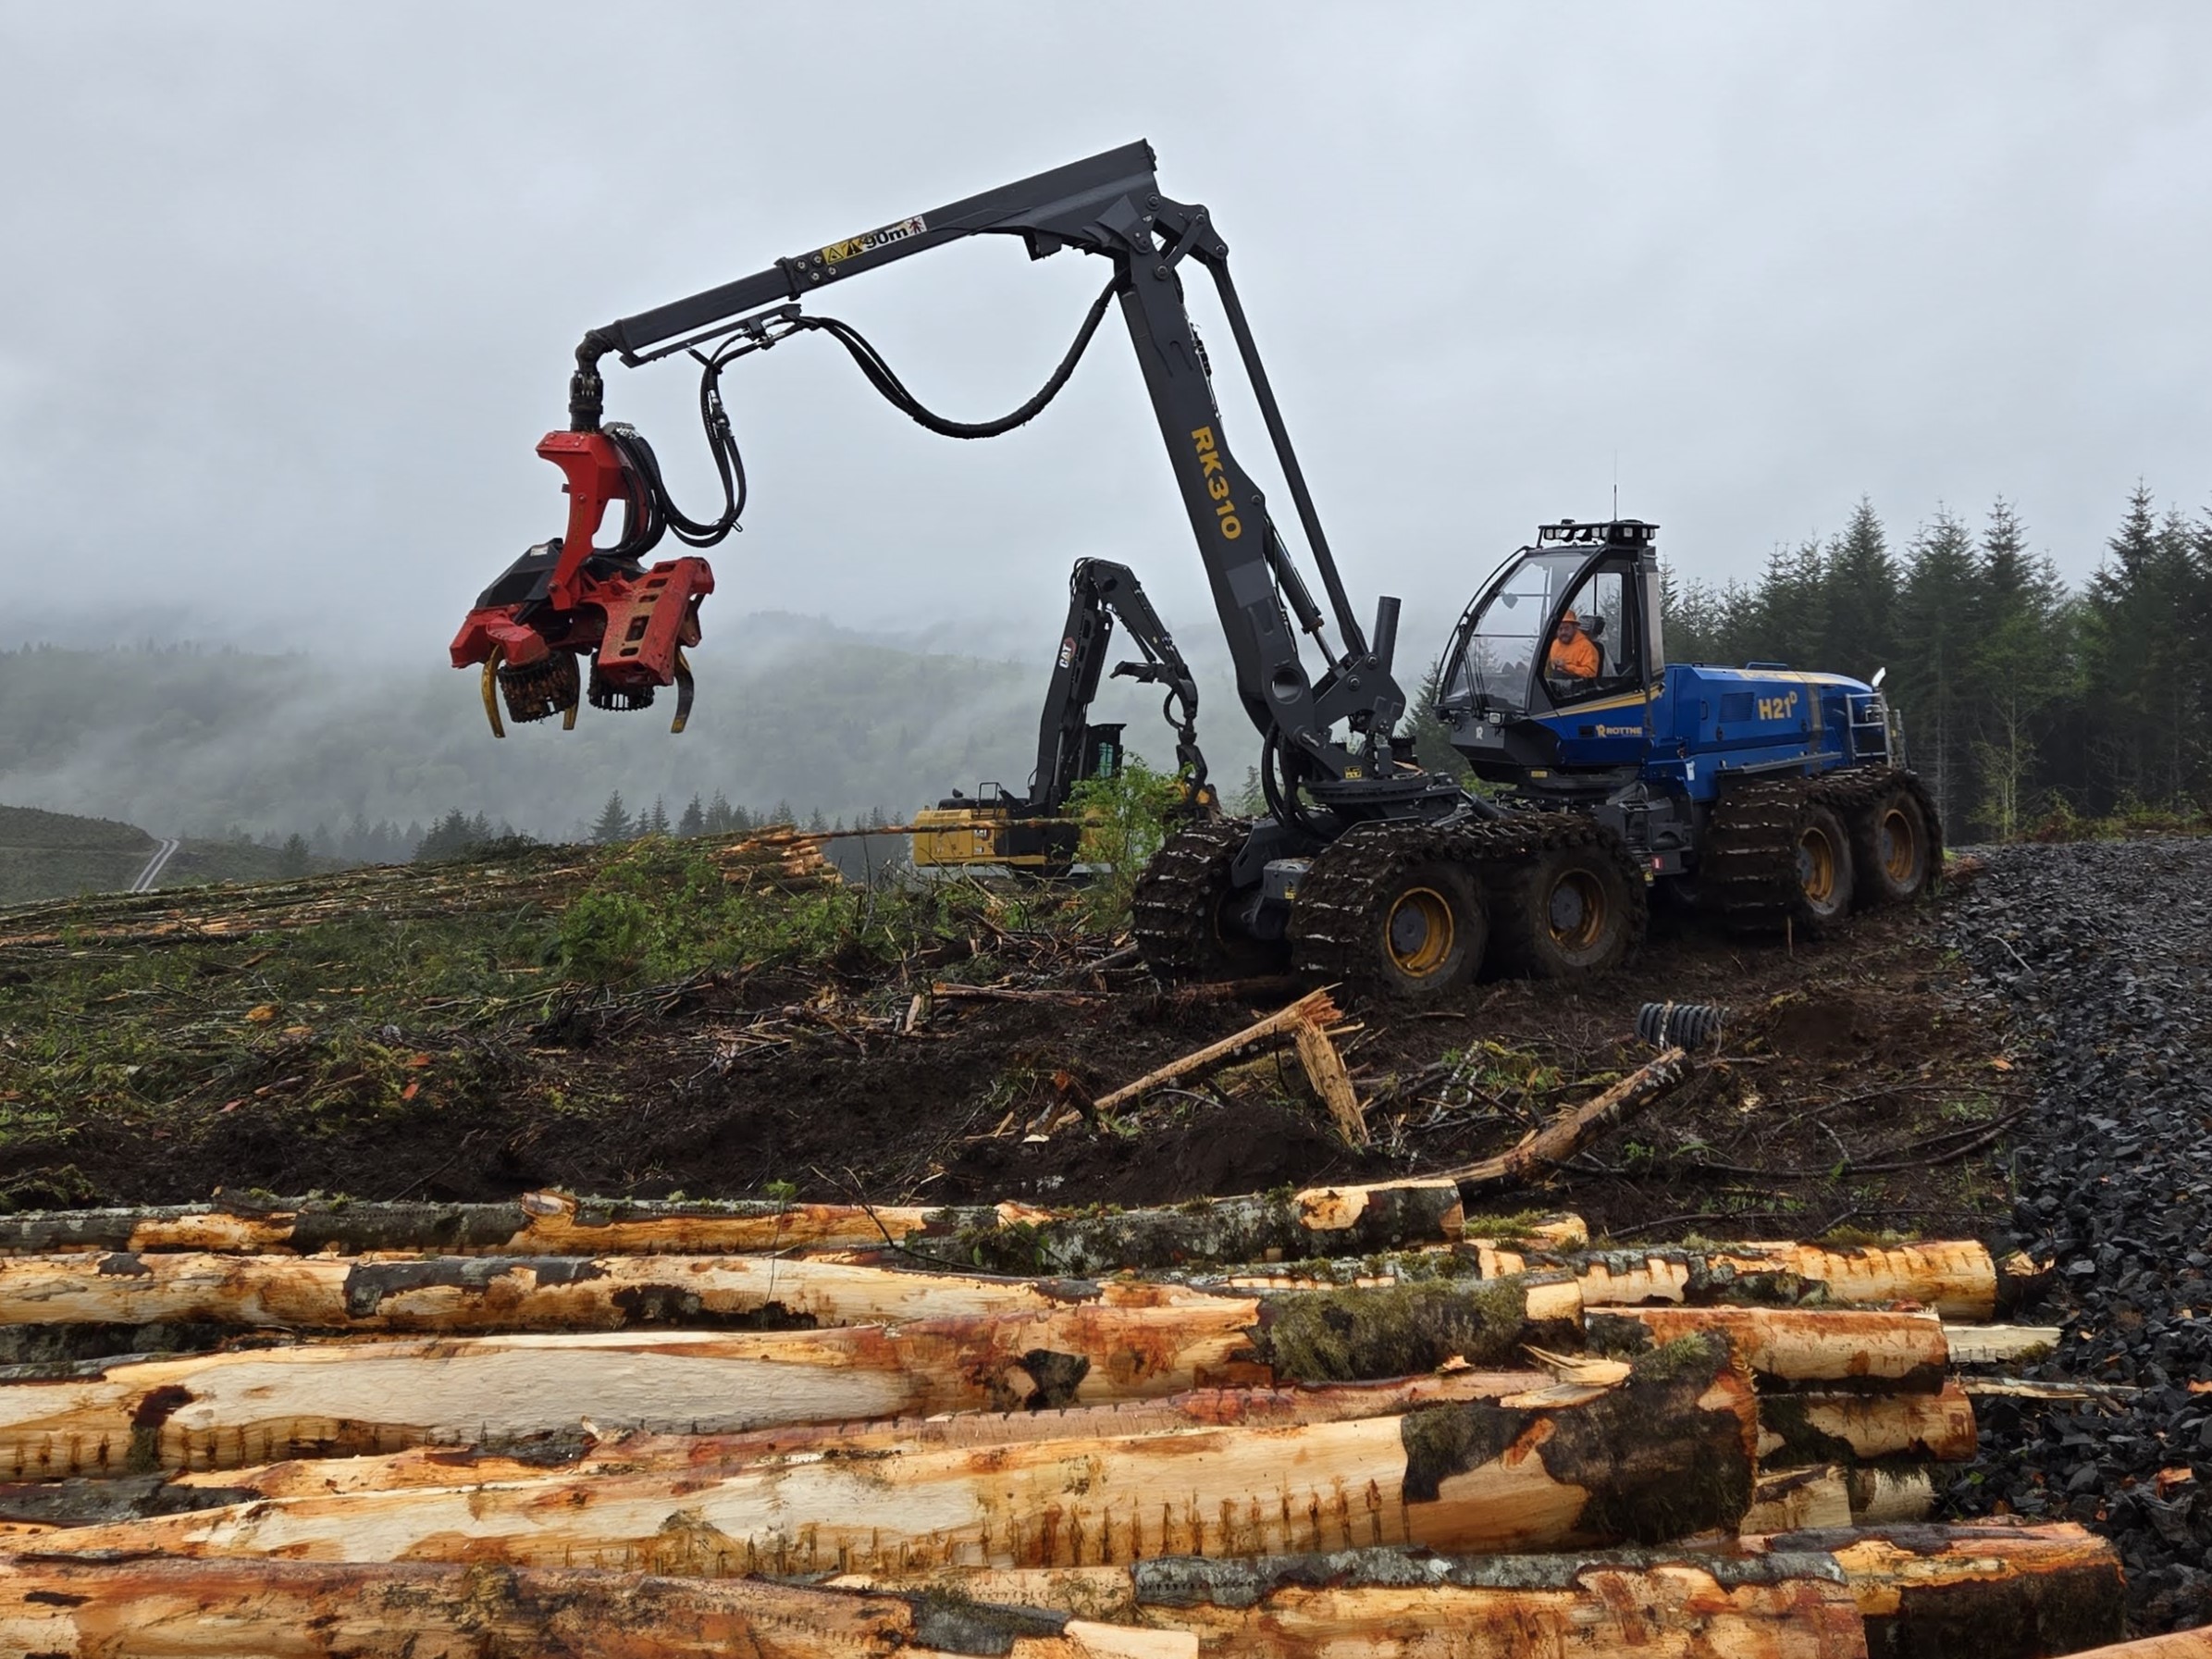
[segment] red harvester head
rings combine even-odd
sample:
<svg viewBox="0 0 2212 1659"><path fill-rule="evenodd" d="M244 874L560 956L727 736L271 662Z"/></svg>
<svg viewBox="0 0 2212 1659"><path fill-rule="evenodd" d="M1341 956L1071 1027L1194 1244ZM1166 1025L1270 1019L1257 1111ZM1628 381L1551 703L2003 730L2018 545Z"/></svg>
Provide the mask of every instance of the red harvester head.
<svg viewBox="0 0 2212 1659"><path fill-rule="evenodd" d="M649 707L657 688L673 684L679 689L672 731L682 732L690 710L694 685L684 648L699 642L698 605L715 585L707 561L688 555L644 567L636 554L658 541L650 488L634 456L644 445L625 427L549 433L536 452L562 469L570 500L566 535L531 548L480 595L450 648L454 667L483 664L483 699L495 737L504 736L499 705L502 694L509 716L519 723L562 714L564 730L574 725L580 688L595 708L630 710ZM618 501L625 508L623 539L607 551L593 546L609 504ZM578 665L582 657L591 657L587 687Z"/></svg>

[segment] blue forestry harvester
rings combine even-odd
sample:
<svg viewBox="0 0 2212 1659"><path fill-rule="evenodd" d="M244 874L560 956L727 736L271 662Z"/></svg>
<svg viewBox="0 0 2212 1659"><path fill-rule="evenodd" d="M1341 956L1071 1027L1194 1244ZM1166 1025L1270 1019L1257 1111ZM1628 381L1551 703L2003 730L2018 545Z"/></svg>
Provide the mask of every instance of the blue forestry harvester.
<svg viewBox="0 0 2212 1659"><path fill-rule="evenodd" d="M1740 931L1818 933L1853 910L1910 899L1932 885L1940 868L1940 822L1922 785L1902 767L1902 730L1879 685L1764 662L1734 668L1668 662L1663 642L1656 526L1632 519L1585 525L1567 520L1546 526L1486 584L1453 632L1439 711L1473 773L1533 808L1582 813L1612 832L1641 867L1648 885L1674 889ZM1555 972L1573 964L1555 948L1578 937L1576 923L1603 900L1590 881L1561 880L1541 895L1547 935L1529 968Z"/></svg>

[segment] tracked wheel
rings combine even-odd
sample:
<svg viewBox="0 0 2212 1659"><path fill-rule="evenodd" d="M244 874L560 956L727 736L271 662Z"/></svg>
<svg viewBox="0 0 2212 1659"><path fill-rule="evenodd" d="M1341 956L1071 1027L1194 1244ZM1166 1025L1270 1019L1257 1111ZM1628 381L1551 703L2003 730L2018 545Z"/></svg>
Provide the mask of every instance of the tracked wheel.
<svg viewBox="0 0 2212 1659"><path fill-rule="evenodd" d="M1747 934L1798 934L1819 937L1849 914L1855 885L1852 848L1842 815L1824 799L1817 780L1790 779L1740 786L1723 799L1714 809L1705 885L1707 898L1731 930Z"/></svg>
<svg viewBox="0 0 2212 1659"><path fill-rule="evenodd" d="M1493 962L1498 971L1537 978L1569 981L1618 967L1642 940L1649 917L1642 873L1615 835L1586 820L1571 820L1546 834L1537 849L1522 860L1491 863L1487 886L1492 930Z"/></svg>
<svg viewBox="0 0 2212 1659"><path fill-rule="evenodd" d="M1887 773L1844 813L1854 860L1855 902L1861 909L1910 902L1934 887L1943 860L1939 819L1922 784L1908 772Z"/></svg>
<svg viewBox="0 0 2212 1659"><path fill-rule="evenodd" d="M1296 891L1289 931L1295 967L1303 972L1404 1004L1441 1001L1470 983L1486 955L1489 933L1487 909L1469 848L1453 832L1423 825L1370 824L1355 828L1316 855Z"/></svg>
<svg viewBox="0 0 2212 1659"><path fill-rule="evenodd" d="M1193 825L1169 836L1137 881L1131 899L1132 931L1142 958L1156 975L1168 981L1280 972L1285 965L1285 947L1239 935L1226 927L1225 908L1231 896L1230 870L1251 832L1249 822L1225 819Z"/></svg>

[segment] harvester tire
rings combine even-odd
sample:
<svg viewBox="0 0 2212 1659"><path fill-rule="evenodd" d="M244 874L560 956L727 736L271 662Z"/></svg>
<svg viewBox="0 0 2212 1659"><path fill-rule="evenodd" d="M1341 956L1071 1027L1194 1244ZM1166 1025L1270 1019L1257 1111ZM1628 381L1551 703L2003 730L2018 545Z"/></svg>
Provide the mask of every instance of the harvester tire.
<svg viewBox="0 0 2212 1659"><path fill-rule="evenodd" d="M1855 876L1855 901L1860 909L1910 902L1934 886L1941 865L1941 844L1932 806L1916 779L1897 774L1847 818Z"/></svg>
<svg viewBox="0 0 2212 1659"><path fill-rule="evenodd" d="M1788 910L1792 927L1817 937L1843 921L1850 913L1855 883L1851 843L1841 818L1832 808L1809 801L1799 815L1792 852L1796 889Z"/></svg>
<svg viewBox="0 0 2212 1659"><path fill-rule="evenodd" d="M1491 920L1493 963L1498 972L1555 981L1579 978L1616 968L1641 939L1645 907L1640 873L1615 840L1597 831L1582 843L1548 847L1525 862L1492 868L1486 885Z"/></svg>
<svg viewBox="0 0 2212 1659"><path fill-rule="evenodd" d="M1299 885L1289 931L1298 971L1403 1005L1431 1005L1462 990L1472 981L1485 956L1489 930L1485 899L1469 861L1452 832L1422 825L1375 825L1355 828L1317 854Z"/></svg>
<svg viewBox="0 0 2212 1659"><path fill-rule="evenodd" d="M1221 819L1193 825L1170 835L1136 881L1131 898L1132 931L1142 959L1163 981L1281 972L1286 954L1280 945L1256 941L1231 932L1223 914L1231 894L1230 871L1252 829L1248 821Z"/></svg>

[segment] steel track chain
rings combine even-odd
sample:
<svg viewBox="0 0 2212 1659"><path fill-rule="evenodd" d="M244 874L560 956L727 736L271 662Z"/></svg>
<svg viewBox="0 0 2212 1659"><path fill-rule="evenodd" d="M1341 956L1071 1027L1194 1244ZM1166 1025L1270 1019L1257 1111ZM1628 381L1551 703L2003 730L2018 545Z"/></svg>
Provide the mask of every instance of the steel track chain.
<svg viewBox="0 0 2212 1659"><path fill-rule="evenodd" d="M1214 931L1215 910L1227 886L1229 867L1252 832L1248 821L1225 819L1194 824L1170 835L1136 882L1131 899L1131 930L1142 959L1159 977L1171 979L1200 975L1217 967L1223 951Z"/></svg>
<svg viewBox="0 0 2212 1659"><path fill-rule="evenodd" d="M1372 824L1354 830L1317 855L1300 884L1289 930L1294 970L1332 981L1364 984L1372 982L1373 922L1389 885L1410 865L1437 859L1467 869L1485 898L1514 870L1533 863L1544 852L1561 847L1590 845L1609 847L1627 875L1633 909L1630 950L1642 940L1647 919L1642 873L1616 836L1580 814L1530 812L1494 821L1467 821L1447 824Z"/></svg>
<svg viewBox="0 0 2212 1659"><path fill-rule="evenodd" d="M1930 831L1932 868L1941 868L1941 830L1929 794L1916 774L1903 769L1884 768L1744 784L1725 793L1714 807L1700 880L1706 900L1731 930L1745 933L1780 932L1794 913L1798 900L1797 842L1806 807L1819 804L1835 811L1853 838L1856 825L1882 795L1899 786L1910 791L1921 805Z"/></svg>

